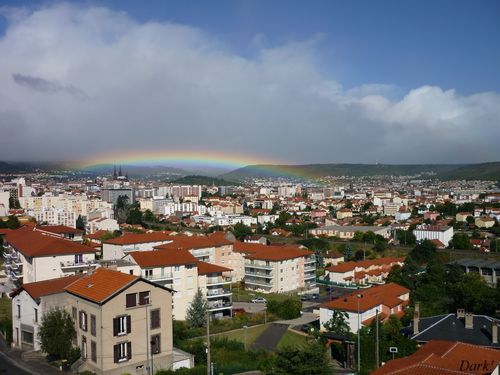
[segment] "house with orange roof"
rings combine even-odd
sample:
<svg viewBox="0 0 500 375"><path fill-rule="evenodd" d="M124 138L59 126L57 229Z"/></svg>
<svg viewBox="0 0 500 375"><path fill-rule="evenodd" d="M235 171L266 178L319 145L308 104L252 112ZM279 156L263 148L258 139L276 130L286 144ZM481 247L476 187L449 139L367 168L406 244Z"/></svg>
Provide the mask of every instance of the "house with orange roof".
<svg viewBox="0 0 500 375"><path fill-rule="evenodd" d="M373 372L372 375L412 375L416 374L435 375L458 375L462 374L487 375L500 373L500 351L495 349L488 348L456 341L432 340L408 357L395 359L387 362L387 363Z"/></svg>
<svg viewBox="0 0 500 375"><path fill-rule="evenodd" d="M332 317L334 311L341 311L348 314L347 322L349 325L351 332L356 333L361 326L369 326L378 314L381 320L384 321L392 315L402 317L405 313L405 309L409 302L409 289L394 283L389 283L384 285L376 286L366 289L357 290L349 294L320 305L320 327L323 327Z"/></svg>
<svg viewBox="0 0 500 375"><path fill-rule="evenodd" d="M316 260L314 252L293 246L272 246L250 243L235 242L233 246L235 253L240 253L241 257L241 261L238 272L244 272L244 281L246 289L258 291L265 293L281 293L298 290L310 290L316 288Z"/></svg>
<svg viewBox="0 0 500 375"><path fill-rule="evenodd" d="M62 225L42 225L40 226L36 226L33 230L44 233L44 234L58 237L82 243L83 241L83 231L79 229Z"/></svg>
<svg viewBox="0 0 500 375"><path fill-rule="evenodd" d="M348 285L357 284L366 285L371 283L376 284L384 283L387 276L391 269L396 266L403 266L404 258L385 257L371 260L357 261L349 261L325 268L325 279L335 283Z"/></svg>
<svg viewBox="0 0 500 375"><path fill-rule="evenodd" d="M4 254L6 273L10 281L17 285L50 279L84 272L96 268L95 251L92 247L85 246L79 243L43 233L42 232L23 227L19 229L11 231L4 236Z"/></svg>
<svg viewBox="0 0 500 375"><path fill-rule="evenodd" d="M192 368L193 360L191 355L180 356L173 347L172 328L172 296L173 290L137 276L103 268L98 268L94 272L79 279L65 288L67 296L65 305L76 325L77 336L76 340L81 351L82 364L78 367L77 372L89 371L99 374L114 374L134 373L152 368L153 373L163 369L176 369L182 366Z"/></svg>

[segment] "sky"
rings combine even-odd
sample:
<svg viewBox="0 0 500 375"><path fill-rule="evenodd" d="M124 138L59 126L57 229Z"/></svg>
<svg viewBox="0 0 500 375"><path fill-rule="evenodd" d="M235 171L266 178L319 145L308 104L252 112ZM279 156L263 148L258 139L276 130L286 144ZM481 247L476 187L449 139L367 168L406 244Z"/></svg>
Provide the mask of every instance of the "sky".
<svg viewBox="0 0 500 375"><path fill-rule="evenodd" d="M179 155L224 155L220 159L235 159L240 165L258 160L269 163L462 163L500 160L500 1L410 1L392 0L370 1L236 1L89 1L69 2L0 0L0 160L72 161L125 159L144 153ZM166 157L167 165L176 162Z"/></svg>

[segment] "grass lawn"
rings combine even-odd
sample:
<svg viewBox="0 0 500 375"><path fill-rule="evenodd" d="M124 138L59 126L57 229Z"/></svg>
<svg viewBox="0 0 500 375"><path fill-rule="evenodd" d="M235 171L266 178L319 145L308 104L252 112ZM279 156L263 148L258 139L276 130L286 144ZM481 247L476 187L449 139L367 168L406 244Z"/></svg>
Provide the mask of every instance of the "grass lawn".
<svg viewBox="0 0 500 375"><path fill-rule="evenodd" d="M258 326L250 327L246 329L246 343L248 349L258 337L264 332L267 327L266 325L262 325ZM219 337L226 337L229 339L239 341L243 343L245 342L245 329L243 329L234 331L220 334L216 335L213 335L214 338Z"/></svg>
<svg viewBox="0 0 500 375"><path fill-rule="evenodd" d="M294 331L287 330L278 344L277 348L280 349L286 347L299 348L307 345L307 337L298 333L292 332Z"/></svg>
<svg viewBox="0 0 500 375"><path fill-rule="evenodd" d="M10 319L12 318L12 304L10 299L6 297L2 298L0 298L0 320L3 320L7 318Z"/></svg>

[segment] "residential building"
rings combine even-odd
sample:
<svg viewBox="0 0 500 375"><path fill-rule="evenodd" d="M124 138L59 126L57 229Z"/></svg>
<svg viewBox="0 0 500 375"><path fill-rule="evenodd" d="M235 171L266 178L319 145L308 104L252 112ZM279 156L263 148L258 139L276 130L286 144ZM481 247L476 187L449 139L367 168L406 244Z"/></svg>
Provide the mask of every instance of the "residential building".
<svg viewBox="0 0 500 375"><path fill-rule="evenodd" d="M469 216L473 217L473 213L469 212L458 212L455 217L457 222L467 222L467 217L469 217Z"/></svg>
<svg viewBox="0 0 500 375"><path fill-rule="evenodd" d="M349 226L332 225L311 229L309 231L310 234L318 236L326 236L330 237L334 236L343 239L352 239L357 232L365 233L370 231L374 233L382 236L385 238L390 238L390 227L386 226Z"/></svg>
<svg viewBox="0 0 500 375"><path fill-rule="evenodd" d="M83 231L75 228L62 225L44 225L42 226L35 226L34 230L50 236L54 236L65 239L73 241L83 243Z"/></svg>
<svg viewBox="0 0 500 375"><path fill-rule="evenodd" d="M457 341L436 340L432 340L411 355L407 357L390 360L381 367L372 372L372 375L404 375L425 374L446 375L475 374L480 375L493 374L495 375L500 373L500 351L494 349L486 348Z"/></svg>
<svg viewBox="0 0 500 375"><path fill-rule="evenodd" d="M11 231L4 236L4 256L8 279L15 284L28 283L56 278L84 272L88 271L96 267L95 256L95 251L92 247L85 246L76 242L45 234L22 227L17 230Z"/></svg>
<svg viewBox="0 0 500 375"><path fill-rule="evenodd" d="M475 218L475 225L479 228L490 228L494 226L495 224L495 219L492 218L488 216L480 216L482 217Z"/></svg>
<svg viewBox="0 0 500 375"><path fill-rule="evenodd" d="M209 311L211 316L215 318L232 317L232 294L231 285L232 279L230 275L232 270L229 268L216 265L200 261L197 263L198 273L198 286L206 297Z"/></svg>
<svg viewBox="0 0 500 375"><path fill-rule="evenodd" d="M358 290L342 297L320 305L320 327L322 327L333 317L333 311L341 311L348 314L347 322L352 333L358 333L358 327L370 325L378 314L381 320L385 321L392 315L400 317L405 314L405 308L409 302L409 290L406 288L394 283L389 283L384 285L376 286L366 289Z"/></svg>
<svg viewBox="0 0 500 375"><path fill-rule="evenodd" d="M500 261L479 259L462 258L464 259L459 259L448 264L455 264L459 266L466 273L477 273L482 276L487 283L492 286L496 286L500 284Z"/></svg>
<svg viewBox="0 0 500 375"><path fill-rule="evenodd" d="M101 231L106 231L113 232L120 229L117 220L111 218L101 217L96 217L98 218L88 219L85 226L87 234L92 234Z"/></svg>
<svg viewBox="0 0 500 375"><path fill-rule="evenodd" d="M500 320L484 315L476 315L465 311L465 309L457 309L456 314L445 314L436 316L424 317L419 317L419 307L416 305L414 316L409 327L404 328L405 334L420 344L424 344L432 340L459 340L466 343L486 347L491 347L496 349L500 349L500 345L498 337L498 327L500 324Z"/></svg>
<svg viewBox="0 0 500 375"><path fill-rule="evenodd" d="M244 269L244 280L246 289L258 291L265 293L281 293L298 290L308 290L316 288L316 260L314 252L297 247L289 246L270 246L248 243L234 242L234 251L240 253L242 257Z"/></svg>
<svg viewBox="0 0 500 375"><path fill-rule="evenodd" d="M137 233L125 234L119 237L103 241L102 254L104 260L122 259L127 253L134 251L147 251L151 250L156 246L169 243L173 240L172 232L162 231L163 232L141 233Z"/></svg>
<svg viewBox="0 0 500 375"><path fill-rule="evenodd" d="M344 255L341 254L335 251L328 251L323 254L323 264L325 265L334 266L344 262Z"/></svg>
<svg viewBox="0 0 500 375"><path fill-rule="evenodd" d="M404 262L404 258L399 258L388 257L371 260L367 260L355 262L351 261L342 263L329 267L325 267L325 279L331 282L343 285L353 285L380 284L384 283L387 276L392 268L396 266L403 266Z"/></svg>
<svg viewBox="0 0 500 375"><path fill-rule="evenodd" d="M39 328L41 320L45 313L54 308L65 306L65 287L82 277L83 274L76 275L23 284L11 293L12 305L13 346L25 350L40 350Z"/></svg>
<svg viewBox="0 0 500 375"><path fill-rule="evenodd" d="M416 238L416 242L420 242L424 240L437 240L446 246L448 246L453 237L453 227L443 226L421 225L416 227L413 232Z"/></svg>
<svg viewBox="0 0 500 375"><path fill-rule="evenodd" d="M347 218L353 217L353 213L351 209L345 208L338 210L336 214L336 218L339 220Z"/></svg>

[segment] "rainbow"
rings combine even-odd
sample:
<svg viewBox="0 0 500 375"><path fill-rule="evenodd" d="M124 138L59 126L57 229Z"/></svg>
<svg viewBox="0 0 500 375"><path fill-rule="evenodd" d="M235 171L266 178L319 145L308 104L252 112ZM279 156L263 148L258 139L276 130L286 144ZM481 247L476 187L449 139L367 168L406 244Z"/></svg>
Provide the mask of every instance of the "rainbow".
<svg viewBox="0 0 500 375"><path fill-rule="evenodd" d="M150 151L144 152L109 153L107 154L95 155L82 163L77 163L76 168L83 169L98 165L123 165L146 166L169 166L176 167L217 168L221 169L232 170L251 165L258 165L259 170L278 173L292 177L302 177L290 171L289 164L280 160L271 160L260 157L238 153L226 153L210 151Z"/></svg>

